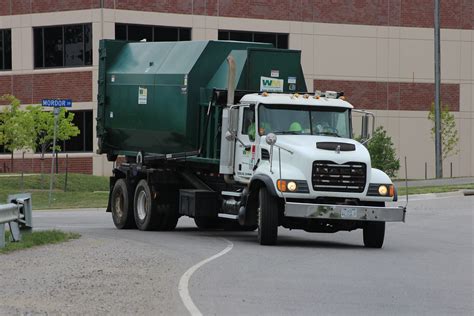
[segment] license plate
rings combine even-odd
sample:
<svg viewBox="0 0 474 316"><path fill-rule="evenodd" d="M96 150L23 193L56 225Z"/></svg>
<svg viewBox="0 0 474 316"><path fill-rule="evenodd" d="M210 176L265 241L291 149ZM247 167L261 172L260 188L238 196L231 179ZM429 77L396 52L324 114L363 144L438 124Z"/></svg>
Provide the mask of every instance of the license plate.
<svg viewBox="0 0 474 316"><path fill-rule="evenodd" d="M341 213L341 218L357 218L357 208L342 208Z"/></svg>

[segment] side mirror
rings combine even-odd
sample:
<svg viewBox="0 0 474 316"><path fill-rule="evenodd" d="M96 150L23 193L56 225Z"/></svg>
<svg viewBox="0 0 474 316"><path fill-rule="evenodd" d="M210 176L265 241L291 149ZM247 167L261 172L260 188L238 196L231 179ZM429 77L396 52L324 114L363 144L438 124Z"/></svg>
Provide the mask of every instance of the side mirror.
<svg viewBox="0 0 474 316"><path fill-rule="evenodd" d="M277 143L277 138L276 134L272 133L268 133L270 134L267 134L266 139L266 143L271 146L275 145L276 141Z"/></svg>
<svg viewBox="0 0 474 316"><path fill-rule="evenodd" d="M362 140L365 141L369 139L369 117L366 113L364 116L362 116L361 136Z"/></svg>
<svg viewBox="0 0 474 316"><path fill-rule="evenodd" d="M235 136L232 132L228 130L225 134L225 138L227 141L231 141L235 140Z"/></svg>
<svg viewBox="0 0 474 316"><path fill-rule="evenodd" d="M353 112L361 113L364 116L362 116L361 137L361 144L366 145L369 140L370 140L374 133L375 125L375 115L372 113L367 111L361 110L355 110L354 108ZM370 124L370 117L372 117L372 123L370 127Z"/></svg>

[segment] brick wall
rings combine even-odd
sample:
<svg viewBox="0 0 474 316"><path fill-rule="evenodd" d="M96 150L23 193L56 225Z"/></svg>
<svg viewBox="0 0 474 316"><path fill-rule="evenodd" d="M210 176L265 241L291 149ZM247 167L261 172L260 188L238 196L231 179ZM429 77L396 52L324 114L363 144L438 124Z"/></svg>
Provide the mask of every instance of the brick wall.
<svg viewBox="0 0 474 316"><path fill-rule="evenodd" d="M96 8L100 8L100 0L0 0L0 15L21 14L52 12L73 10L92 9Z"/></svg>
<svg viewBox="0 0 474 316"><path fill-rule="evenodd" d="M42 98L66 98L71 99L75 102L90 102L93 100L92 91L92 71L84 71L82 72L56 73L40 74L14 75L0 76L0 95L7 94L13 94L24 104L35 104L40 103Z"/></svg>
<svg viewBox="0 0 474 316"><path fill-rule="evenodd" d="M434 84L428 83L413 83L358 81L327 80L314 80L314 89L324 91L344 91L346 97L349 102L359 109L390 110L429 111L431 104L434 100ZM459 111L460 93L460 88L459 84L441 84L441 99L443 103L449 105L451 111Z"/></svg>
<svg viewBox="0 0 474 316"><path fill-rule="evenodd" d="M288 0L178 0L174 1L164 0L107 0L104 5L108 8L175 13L247 18L315 22L332 23L418 27L433 27L433 20L434 0L304 0L298 1ZM443 28L468 29L474 29L474 5L472 0L441 0L441 22Z"/></svg>
<svg viewBox="0 0 474 316"><path fill-rule="evenodd" d="M29 173L40 173L43 165L43 173L50 173L51 167L51 158L45 158L43 161L39 158L27 158L23 159L16 156L13 161L13 171L11 165L11 159L5 155L0 158L0 173L12 173L10 172L18 173L22 172ZM92 157L69 157L68 162L68 172L73 173L92 174L93 170L93 164ZM64 173L66 169L66 158L60 157L58 160L58 173Z"/></svg>
<svg viewBox="0 0 474 316"><path fill-rule="evenodd" d="M117 9L216 16L281 20L315 22L372 25L382 25L416 27L433 27L433 12L434 0L297 0L153 0L104 0L104 7ZM0 0L0 15L38 13L99 8L101 0ZM441 0L441 22L443 28L468 29L474 29L474 0Z"/></svg>

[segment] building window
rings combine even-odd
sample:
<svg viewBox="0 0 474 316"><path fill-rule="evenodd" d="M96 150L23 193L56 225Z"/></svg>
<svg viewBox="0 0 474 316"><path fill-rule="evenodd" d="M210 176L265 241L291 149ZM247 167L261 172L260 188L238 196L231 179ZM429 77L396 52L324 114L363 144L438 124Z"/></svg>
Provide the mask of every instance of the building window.
<svg viewBox="0 0 474 316"><path fill-rule="evenodd" d="M92 24L76 24L74 25L53 26L34 28L34 60L35 68L65 67L88 66L92 65Z"/></svg>
<svg viewBox="0 0 474 316"><path fill-rule="evenodd" d="M288 41L289 35L284 33L275 33L253 32L243 31L223 30L219 30L218 35L218 39L221 40L245 41L250 42L256 42L269 43L273 44L275 48L288 49Z"/></svg>
<svg viewBox="0 0 474 316"><path fill-rule="evenodd" d="M0 30L0 70L11 70L12 68L11 42L11 29L2 29L4 30Z"/></svg>
<svg viewBox="0 0 474 316"><path fill-rule="evenodd" d="M115 36L117 40L140 41L146 39L147 42L175 41L187 41L191 40L191 29L189 28L176 27L154 26L149 25L127 24L115 24Z"/></svg>
<svg viewBox="0 0 474 316"><path fill-rule="evenodd" d="M65 141L61 144L62 152L93 152L93 115L92 110L87 110L85 111L69 111L75 114L74 115L73 123L79 128L80 134Z"/></svg>
<svg viewBox="0 0 474 316"><path fill-rule="evenodd" d="M7 151L4 145L0 145L0 154L5 154L10 153L8 150Z"/></svg>

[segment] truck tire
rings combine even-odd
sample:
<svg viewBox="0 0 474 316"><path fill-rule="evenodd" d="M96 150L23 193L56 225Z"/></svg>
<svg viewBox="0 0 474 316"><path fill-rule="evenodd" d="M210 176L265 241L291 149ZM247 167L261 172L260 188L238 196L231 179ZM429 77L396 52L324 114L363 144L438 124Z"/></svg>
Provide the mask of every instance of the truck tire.
<svg viewBox="0 0 474 316"><path fill-rule="evenodd" d="M162 224L163 220L163 215L157 211L157 207L156 200L152 196L150 188L146 180L141 179L138 183L135 190L133 207L134 211L134 216L136 224L139 230L147 231L157 229L159 229Z"/></svg>
<svg viewBox="0 0 474 316"><path fill-rule="evenodd" d="M382 248L384 240L385 228L385 222L367 222L365 227L363 229L363 239L365 247L372 248Z"/></svg>
<svg viewBox="0 0 474 316"><path fill-rule="evenodd" d="M259 193L259 201L257 213L258 213L258 240L261 245L275 245L277 241L279 211L278 202L275 197L271 195L266 187L261 187Z"/></svg>
<svg viewBox="0 0 474 316"><path fill-rule="evenodd" d="M201 230L210 230L219 228L219 219L215 217L196 217L195 216L194 221L197 227Z"/></svg>
<svg viewBox="0 0 474 316"><path fill-rule="evenodd" d="M120 179L115 182L115 184L111 193L111 211L114 224L118 229L128 229L136 227L135 222L133 208L131 201L129 189L125 179Z"/></svg>

